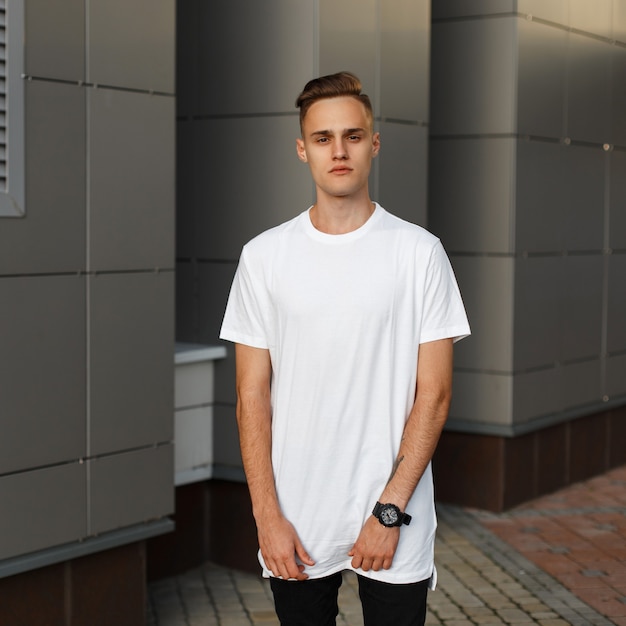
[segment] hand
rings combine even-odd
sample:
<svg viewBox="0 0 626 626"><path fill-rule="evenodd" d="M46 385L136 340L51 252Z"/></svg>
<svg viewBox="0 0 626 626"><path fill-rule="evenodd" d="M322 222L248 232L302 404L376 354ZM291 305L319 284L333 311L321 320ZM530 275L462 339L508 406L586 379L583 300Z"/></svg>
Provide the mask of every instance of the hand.
<svg viewBox="0 0 626 626"><path fill-rule="evenodd" d="M370 516L362 528L358 538L348 555L352 557L352 567L359 568L364 571L386 569L390 569L398 545L400 534L400 527L384 527L375 517Z"/></svg>
<svg viewBox="0 0 626 626"><path fill-rule="evenodd" d="M266 566L274 576L289 579L305 580L309 577L304 571L306 565L313 566L315 563L304 548L292 524L281 515L267 522L258 525L258 536L261 553Z"/></svg>

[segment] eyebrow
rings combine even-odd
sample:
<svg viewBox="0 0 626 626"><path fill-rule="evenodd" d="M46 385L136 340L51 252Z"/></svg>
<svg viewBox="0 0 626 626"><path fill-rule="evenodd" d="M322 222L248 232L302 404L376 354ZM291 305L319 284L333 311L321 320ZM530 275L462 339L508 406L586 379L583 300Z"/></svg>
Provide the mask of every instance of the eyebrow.
<svg viewBox="0 0 626 626"><path fill-rule="evenodd" d="M319 130L311 133L310 136L312 137L319 136L323 136L334 135L333 131L329 130ZM344 130L341 134L347 135L361 132L365 132L365 128L358 127L356 128L349 128Z"/></svg>

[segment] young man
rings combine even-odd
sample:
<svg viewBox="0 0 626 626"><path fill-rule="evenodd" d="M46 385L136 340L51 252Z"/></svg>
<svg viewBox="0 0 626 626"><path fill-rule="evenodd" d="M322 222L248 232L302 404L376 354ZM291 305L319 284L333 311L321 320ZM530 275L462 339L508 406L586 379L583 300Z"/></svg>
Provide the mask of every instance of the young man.
<svg viewBox="0 0 626 626"><path fill-rule="evenodd" d="M344 72L310 81L298 98L302 138L296 140L298 158L309 166L316 188L316 204L295 218L256 237L244 247L227 306L220 337L236 343L238 421L242 456L258 531L260 564L271 581L277 613L283 626L332 626L338 613L337 596L343 569L357 572L366 626L413 626L425 623L427 588L436 584L433 557L436 523L430 462L447 416L451 392L453 341L469 334L469 327L451 266L439 240L425 230L391 215L369 198L368 181L372 160L380 150L379 132L374 132L372 107L356 76Z"/></svg>

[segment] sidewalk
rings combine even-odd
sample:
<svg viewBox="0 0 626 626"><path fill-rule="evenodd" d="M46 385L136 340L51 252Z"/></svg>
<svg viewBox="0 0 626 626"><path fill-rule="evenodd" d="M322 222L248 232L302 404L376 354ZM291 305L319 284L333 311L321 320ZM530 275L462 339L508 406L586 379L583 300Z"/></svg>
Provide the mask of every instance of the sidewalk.
<svg viewBox="0 0 626 626"><path fill-rule="evenodd" d="M458 626L512 624L538 624L543 626L626 625L626 466L596 478L534 501L503 514L494 514L440 505L436 560L439 577L438 589L429 595L428 625ZM152 583L149 588L148 626L278 626L268 584L257 576L206 564L181 576ZM346 574L340 593L338 626L362 626L355 575Z"/></svg>

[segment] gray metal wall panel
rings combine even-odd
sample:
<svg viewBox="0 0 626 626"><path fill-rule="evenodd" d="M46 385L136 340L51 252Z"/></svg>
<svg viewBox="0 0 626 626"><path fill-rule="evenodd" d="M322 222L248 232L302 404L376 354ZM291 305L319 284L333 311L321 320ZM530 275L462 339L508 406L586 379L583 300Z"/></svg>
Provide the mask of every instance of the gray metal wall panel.
<svg viewBox="0 0 626 626"><path fill-rule="evenodd" d="M624 382L626 379L626 354L613 355L606 360L607 371L604 392L609 400L616 396L623 396L624 392Z"/></svg>
<svg viewBox="0 0 626 626"><path fill-rule="evenodd" d="M236 263L208 263L202 262L197 265L197 278L198 297L197 301L198 311L198 334L200 341L212 344L217 342L226 303L236 268Z"/></svg>
<svg viewBox="0 0 626 626"><path fill-rule="evenodd" d="M515 330L515 370L523 370L541 367L551 367L555 362L559 363L582 359L597 358L601 352L603 260L601 256L563 256L536 257L519 260L516 265Z"/></svg>
<svg viewBox="0 0 626 626"><path fill-rule="evenodd" d="M231 0L227 3L203 2L199 4L199 23L191 35L200 37L195 84L197 96L192 98L192 114L230 115L286 112L296 114L295 99L305 80L313 77L313 57L315 26L315 3L307 0L266 0L260 3L247 0Z"/></svg>
<svg viewBox="0 0 626 626"><path fill-rule="evenodd" d="M513 375L509 373L492 373L477 371L462 371L454 373L454 391L448 419L452 423L457 420L500 428L509 426L512 409Z"/></svg>
<svg viewBox="0 0 626 626"><path fill-rule="evenodd" d="M451 260L462 294L472 329L472 337L462 341L455 346L455 365L464 369L472 369L509 374L513 371L512 337L513 329L513 285L514 259L483 256L453 256Z"/></svg>
<svg viewBox="0 0 626 626"><path fill-rule="evenodd" d="M86 495L85 464L73 463L45 469L0 477L0 502L2 502L2 513L0 517L0 559L9 558L49 547L83 539L87 535L86 512Z"/></svg>
<svg viewBox="0 0 626 626"><path fill-rule="evenodd" d="M601 255L569 255L560 260L561 268L558 282L553 287L557 291L559 302L559 333L560 345L555 355L559 363L585 359L598 358L602 350L601 343L603 320L603 285L604 261ZM524 315L525 311L522 307L517 314Z"/></svg>
<svg viewBox="0 0 626 626"><path fill-rule="evenodd" d="M514 378L512 411L509 420L512 425L525 424L538 417L544 417L560 413L563 409L563 368L549 367L544 369L534 370L517 374Z"/></svg>
<svg viewBox="0 0 626 626"><path fill-rule="evenodd" d="M89 471L91 480L90 501L90 533L97 534L138 523L150 521L174 513L174 504L173 481L174 477L173 462L173 445L166 445L122 454L117 454L89 461Z"/></svg>
<svg viewBox="0 0 626 626"><path fill-rule="evenodd" d="M539 141L518 141L517 153L516 199L515 248L518 252L555 252L563 249L562 235L563 227L563 218L566 211L566 201L564 196L571 181L563 164L565 148L559 144Z"/></svg>
<svg viewBox="0 0 626 626"><path fill-rule="evenodd" d="M227 358L215 363L215 401L218 403L235 405L236 399L236 390L235 365L234 346L227 346Z"/></svg>
<svg viewBox="0 0 626 626"><path fill-rule="evenodd" d="M500 133L513 133L516 129L516 74L513 70L517 59L516 35L517 17L502 17L491 19L435 23L432 30L431 105L431 127L433 135L442 135Z"/></svg>
<svg viewBox="0 0 626 626"><path fill-rule="evenodd" d="M75 81L85 80L85 0L65 0L61 3L44 0L28 0L25 5L26 74L33 76Z"/></svg>
<svg viewBox="0 0 626 626"><path fill-rule="evenodd" d="M426 87L429 83L430 57L430 0L385 0L379 4L380 10L380 102L378 115L383 118L392 118L398 120L426 122L429 118L429 91Z"/></svg>
<svg viewBox="0 0 626 626"><path fill-rule="evenodd" d="M433 0L432 5L432 9L433 19L439 19L491 15L512 12L516 10L516 0L463 0L463 3L456 0Z"/></svg>
<svg viewBox="0 0 626 626"><path fill-rule="evenodd" d="M610 143L624 147L626 144L626 48L622 46L612 46L610 51L611 57L611 118Z"/></svg>
<svg viewBox="0 0 626 626"><path fill-rule="evenodd" d="M129 5L128 0L108 0L104 2L90 2L87 18L87 80L95 84L169 93L175 93L175 39L173 35L175 20L175 0L135 0Z"/></svg>
<svg viewBox="0 0 626 626"><path fill-rule="evenodd" d="M86 402L85 379L85 277L75 276L53 276L0 278L0 379L3 383L0 399L0 414L2 418L2 435L0 439L0 474L75 459L85 456L85 410Z"/></svg>
<svg viewBox="0 0 626 626"><path fill-rule="evenodd" d="M596 407L601 406L603 402L602 397L603 377L601 360L597 359L587 361L570 363L563 366L562 388L563 406L564 411L580 409L584 407Z"/></svg>
<svg viewBox="0 0 626 626"><path fill-rule="evenodd" d="M90 311L89 341L90 345L90 455L108 453L172 439L174 326L173 309L174 272L161 273L105 274L89 277L90 285L89 305Z"/></svg>
<svg viewBox="0 0 626 626"><path fill-rule="evenodd" d="M545 137L560 138L564 136L565 112L564 108L565 100L568 36L567 31L534 21L518 20L519 53L518 76L518 107L517 125L519 133Z"/></svg>
<svg viewBox="0 0 626 626"><path fill-rule="evenodd" d="M626 250L626 151L615 151L610 154L610 169L609 173L610 179L609 196L610 208L609 225L610 223L609 243L609 247L615 249Z"/></svg>
<svg viewBox="0 0 626 626"><path fill-rule="evenodd" d="M567 119L566 136L576 140L600 143L611 143L611 47L605 42L571 32L567 34L569 39L568 60Z"/></svg>
<svg viewBox="0 0 626 626"><path fill-rule="evenodd" d="M201 187L207 178L208 170L201 171L198 156L198 143L196 139L196 124L190 120L178 120L176 128L176 258L189 258L194 256L194 247L196 235L195 212L201 210L201 206L196 206Z"/></svg>
<svg viewBox="0 0 626 626"><path fill-rule="evenodd" d="M609 280L608 285L607 343L607 351L613 354L626 351L626 254L614 254L609 258L608 267ZM620 393L626 393L626 377L622 382Z"/></svg>
<svg viewBox="0 0 626 626"><path fill-rule="evenodd" d="M184 2L176 2L176 28L178 35L176 50L176 100L177 116L189 116L197 109L198 83L200 79L199 62L200 53L202 42L200 22L200 2L196 0L188 0ZM184 41L180 40L184 35Z"/></svg>
<svg viewBox="0 0 626 626"><path fill-rule="evenodd" d="M516 190L516 247L518 251L537 252L582 251L600 251L603 246L604 218L605 154L601 149L554 143L519 141L517 155Z"/></svg>
<svg viewBox="0 0 626 626"><path fill-rule="evenodd" d="M3 219L0 231L0 274L81 271L85 266L85 103L84 89L77 86L43 81L28 81L26 85L26 217L19 219Z"/></svg>
<svg viewBox="0 0 626 626"><path fill-rule="evenodd" d="M375 111L380 112L378 76L376 71L378 50L375 44L378 35L377 10L378 0L346 0L339 2L332 0L319 0L319 63L318 74L323 75L344 70L348 70L356 74L362 82L364 92L370 95ZM299 90L303 87L307 77L303 75L300 79Z"/></svg>
<svg viewBox="0 0 626 626"><path fill-rule="evenodd" d="M295 139L299 135L297 117L249 117L195 121L199 171L202 175L202 184L195 201L196 213L196 255L211 259L237 259L244 243L262 231L295 216L312 204L312 185L307 165L297 159ZM267 151L270 144L273 148L269 157ZM241 176L245 175L245 184L241 184ZM242 141L246 147L242 150Z"/></svg>
<svg viewBox="0 0 626 626"><path fill-rule="evenodd" d="M516 139L482 137L431 141L429 157L429 228L442 239L447 249L459 252L476 252L509 253L513 251L512 234L514 230L515 213L511 201L514 196L515 182Z"/></svg>
<svg viewBox="0 0 626 626"><path fill-rule="evenodd" d="M515 326L513 335L514 345L514 362L516 370L524 370L533 368L551 366L558 357L560 345L560 316L558 282L561 278L562 260L559 256L541 256L517 260L515 270Z"/></svg>
<svg viewBox="0 0 626 626"><path fill-rule="evenodd" d="M396 123L384 122L380 124L381 140L384 149L378 157L379 173L379 192L376 197L386 209L402 218L427 227L427 212L428 128L423 126L415 126Z"/></svg>
<svg viewBox="0 0 626 626"><path fill-rule="evenodd" d="M214 448L214 462L218 465L237 468L242 466L238 435L237 425L234 406L227 406L217 405L213 407L213 439L217 444Z"/></svg>
<svg viewBox="0 0 626 626"><path fill-rule="evenodd" d="M88 98L89 118L89 164L90 172L89 203L90 269L95 271L136 269L174 266L175 102L171 97L104 89L90 90Z"/></svg>
<svg viewBox="0 0 626 626"><path fill-rule="evenodd" d="M182 341L193 342L196 338L196 333L199 322L197 315L196 293L195 286L196 282L195 275L196 275L195 264L190 261L179 261L176 266L176 278L175 283L176 295L175 302L176 310L175 317L176 329L175 336L178 341Z"/></svg>

